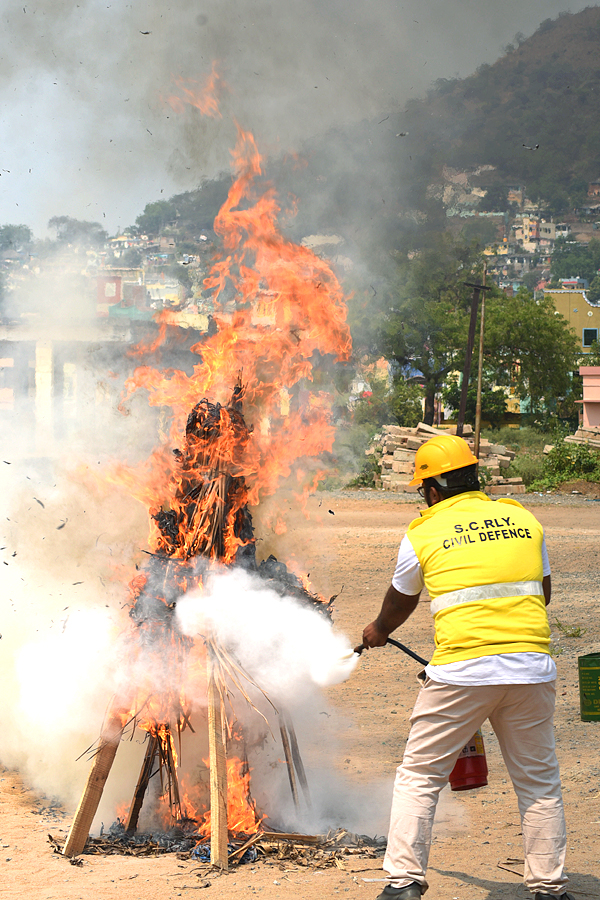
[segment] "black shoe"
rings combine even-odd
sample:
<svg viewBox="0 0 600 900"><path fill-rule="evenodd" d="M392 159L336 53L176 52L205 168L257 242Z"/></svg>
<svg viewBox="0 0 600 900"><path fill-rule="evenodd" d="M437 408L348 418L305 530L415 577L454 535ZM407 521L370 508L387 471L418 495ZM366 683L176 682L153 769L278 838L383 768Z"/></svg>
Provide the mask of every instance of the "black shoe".
<svg viewBox="0 0 600 900"><path fill-rule="evenodd" d="M421 889L421 885L415 882L413 882L399 889L388 884L376 900L420 900L422 894Z"/></svg>
<svg viewBox="0 0 600 900"><path fill-rule="evenodd" d="M575 900L569 893L565 893L558 895L545 892L536 892L534 896L534 900Z"/></svg>

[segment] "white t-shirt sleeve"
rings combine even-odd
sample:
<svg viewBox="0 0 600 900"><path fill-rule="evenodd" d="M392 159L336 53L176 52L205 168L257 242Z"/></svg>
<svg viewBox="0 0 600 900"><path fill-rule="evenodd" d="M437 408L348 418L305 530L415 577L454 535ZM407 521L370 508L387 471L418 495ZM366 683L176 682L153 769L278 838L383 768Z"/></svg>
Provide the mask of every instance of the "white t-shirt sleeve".
<svg viewBox="0 0 600 900"><path fill-rule="evenodd" d="M395 571L392 580L392 585L398 592L410 596L418 595L424 587L424 579L421 567L418 559L410 541L406 535L405 535L400 545Z"/></svg>
<svg viewBox="0 0 600 900"><path fill-rule="evenodd" d="M542 547L543 576L550 576L551 572L548 554L544 535Z"/></svg>

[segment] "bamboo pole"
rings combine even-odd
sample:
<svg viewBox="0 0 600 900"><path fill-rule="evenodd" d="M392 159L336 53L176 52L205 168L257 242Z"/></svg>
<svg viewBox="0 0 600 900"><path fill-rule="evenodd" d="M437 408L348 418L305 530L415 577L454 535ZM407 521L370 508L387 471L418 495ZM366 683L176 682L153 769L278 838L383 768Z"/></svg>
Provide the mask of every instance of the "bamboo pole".
<svg viewBox="0 0 600 900"><path fill-rule="evenodd" d="M280 717L280 731L286 762L291 791L294 803L297 808L299 805L299 800L292 755L285 722Z"/></svg>
<svg viewBox="0 0 600 900"><path fill-rule="evenodd" d="M223 701L218 687L212 651L208 650L208 727L209 749L210 781L211 837L211 863L225 871L228 870L227 786L227 774L223 719Z"/></svg>
<svg viewBox="0 0 600 900"><path fill-rule="evenodd" d="M175 820L182 818L183 814L182 810L177 773L175 762L173 755L172 738L168 725L165 731L165 737L160 743L166 772L167 784L169 796L169 804L171 811L172 818Z"/></svg>
<svg viewBox="0 0 600 900"><path fill-rule="evenodd" d="M307 805L310 809L312 805L309 787L296 735L292 722L287 717L287 728L289 735L292 757L299 781L302 788Z"/></svg>
<svg viewBox="0 0 600 900"><path fill-rule="evenodd" d="M461 395L456 428L456 435L462 437L464 426L471 366L471 361L474 344L477 314L479 305L479 299L481 295L485 296L485 292L490 288L483 284L464 282L466 286L473 288L473 295L472 300L467 345L465 353L465 359L461 389Z"/></svg>
<svg viewBox="0 0 600 900"><path fill-rule="evenodd" d="M70 857L75 857L83 851L95 815L103 792L104 787L114 760L123 729L121 717L115 713L110 718L101 735L98 750L95 755L84 792L81 799L63 849L63 855Z"/></svg>

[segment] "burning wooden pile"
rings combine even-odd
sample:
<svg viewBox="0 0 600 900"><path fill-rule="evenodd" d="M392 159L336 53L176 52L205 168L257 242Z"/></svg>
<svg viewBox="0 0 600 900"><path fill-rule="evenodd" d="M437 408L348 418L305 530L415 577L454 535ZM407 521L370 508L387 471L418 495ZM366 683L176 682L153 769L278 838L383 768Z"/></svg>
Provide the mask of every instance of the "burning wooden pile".
<svg viewBox="0 0 600 900"><path fill-rule="evenodd" d="M374 859L383 857L387 843L385 837L372 837L356 834L341 828L317 835L278 832L263 830L246 839L231 841L229 852L229 863L235 865L263 860L284 869L286 865L309 867L315 869L334 867L345 869L344 860L350 857ZM123 855L139 857L152 857L167 853L174 853L180 860L192 860L204 866L195 870L197 875L208 872L212 866L209 846L205 843L198 843L198 835L180 828L174 828L168 833L159 835L137 834L133 839L127 833L122 823L115 823L106 834L102 833L97 837L90 838L85 849L86 855ZM52 834L47 838L55 853L62 853L61 843ZM70 862L77 863L81 859L73 858Z"/></svg>
<svg viewBox="0 0 600 900"><path fill-rule="evenodd" d="M190 636L179 629L176 606L182 594L202 595L216 568L248 570L277 594L291 597L329 618L331 605L312 593L285 565L271 556L258 564L251 512L284 483L300 504L320 480L319 457L333 448L333 380L327 367L350 359L351 343L343 291L328 262L282 235L277 222L280 209L273 186L262 183L261 159L252 135L239 127L233 157L235 178L213 226L222 246L201 286L213 302L215 327L190 348L196 362L186 359L185 371L149 366L142 345L130 352L142 360L125 384L125 397L146 390L149 405L165 411L169 434L145 462L134 466L116 462L105 478L145 504L152 522L147 558L130 584L132 626L124 650L129 672L110 708L99 742L92 748L93 766L62 853L72 858L82 851L122 736L143 733L146 751L131 802L119 821L128 840L136 831L141 810L155 784L166 830L174 829L209 840L212 864L228 867L228 839L248 840L260 831L262 818L251 797L244 731L233 704L245 704L264 720L264 733L279 734L294 804L309 792L293 724L285 709L278 709L206 624ZM192 785L199 796L191 802L179 777L181 756L192 737L202 747L194 764L204 761L210 784ZM213 77L200 92L188 87L173 105L181 112L185 104L220 116ZM282 534L287 525L280 509L263 525L270 535ZM177 325L175 314L166 310L158 316L161 333ZM191 703L201 693L203 704ZM230 397L223 405L213 400Z"/></svg>
<svg viewBox="0 0 600 900"><path fill-rule="evenodd" d="M414 459L417 449L435 434L455 434L456 428L437 428L421 423L416 428L412 428L390 425L384 426L381 435L377 436L365 453L369 456L373 456L377 459L381 474L381 485L383 489L397 492L416 493L418 488L409 486L414 472ZM481 439L479 449L480 468L485 469L487 474L486 490L493 494L516 494L525 492L525 487L520 477L508 477L503 474L516 454L504 446ZM473 451L474 445L471 426L465 425L463 435Z"/></svg>
<svg viewBox="0 0 600 900"><path fill-rule="evenodd" d="M130 584L132 599L130 615L134 628L127 641L132 657L143 659L145 670L170 674L166 685L134 684L125 698L114 702L98 744L88 782L62 852L71 858L82 852L119 744L128 729L145 731L146 752L127 815L110 832L116 847L135 840L139 816L152 777L160 777L160 796L167 805L176 839L160 838L164 846L182 848L210 842L210 858L215 865L227 868L229 835L258 833L261 818L250 795L248 762L243 753L244 740L233 710L228 714L225 707L233 689L251 705L244 683L253 681L207 629L201 661L205 669L208 718L210 805L203 817L189 810L182 796L177 771L183 731L194 731L189 705L182 688L194 641L180 632L175 615L177 598L192 588L200 588L211 565L240 566L264 579L265 583L329 616L330 605L304 587L298 578L272 556L257 566L254 535L243 466L244 450L251 434L242 413L243 387L238 380L229 404L223 406L203 400L195 405L187 420L184 449L176 449L169 503L151 514L155 526L153 547L142 573ZM277 719L294 802L299 805L298 783L308 797L308 786L293 725L289 717L271 705ZM228 796L228 780L237 780L237 797ZM230 758L232 747L243 756Z"/></svg>

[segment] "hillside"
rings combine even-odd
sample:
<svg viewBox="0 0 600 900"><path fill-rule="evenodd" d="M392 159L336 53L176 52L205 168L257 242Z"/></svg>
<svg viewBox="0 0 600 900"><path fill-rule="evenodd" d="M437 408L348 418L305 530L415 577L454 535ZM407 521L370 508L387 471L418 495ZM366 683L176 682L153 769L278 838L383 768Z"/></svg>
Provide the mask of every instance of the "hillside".
<svg viewBox="0 0 600 900"><path fill-rule="evenodd" d="M587 182L600 176L600 7L593 7L574 15L564 14L555 20L545 20L535 34L492 65L483 65L468 79L440 81L426 100L411 103L406 111L406 124L418 135L421 148L426 149L424 162L434 166L444 162L452 167L463 168L487 163L497 167L496 177L511 183L524 183L531 198L549 198L562 191L576 203L587 187ZM527 150L523 145L534 147L539 144L539 150Z"/></svg>
<svg viewBox="0 0 600 900"><path fill-rule="evenodd" d="M343 236L353 256L376 268L392 252L418 246L427 238L427 233L447 227L445 205L428 187L439 179L444 165L460 170L486 167L474 184L489 192L480 208L504 208L508 185L524 185L531 200L548 200L556 215L584 200L588 182L600 178L600 7L591 7L577 14L562 14L555 20L547 19L528 40L519 35L516 45L492 65L484 65L466 79L439 79L426 97L350 127L333 130L305 142L295 159L270 160L265 176L275 183L284 210L297 198L297 216L284 216L284 226L294 239L316 232L334 232ZM229 175L170 200L180 231L194 232L206 228L227 188Z"/></svg>
<svg viewBox="0 0 600 900"><path fill-rule="evenodd" d="M494 65L484 65L466 79L439 79L425 98L414 100L389 115L308 141L302 149L306 167L286 176L289 189L299 197L301 231L309 226L339 231L371 257L421 244L429 231L447 228L444 203L427 187L440 181L444 166L459 170L485 168L471 183L490 193L479 206L489 210L506 208L508 186L524 186L530 199L548 201L552 213L560 214L585 200L589 180L600 179L600 7L591 7L577 14L562 14L554 20L547 19L530 38L520 37Z"/></svg>

